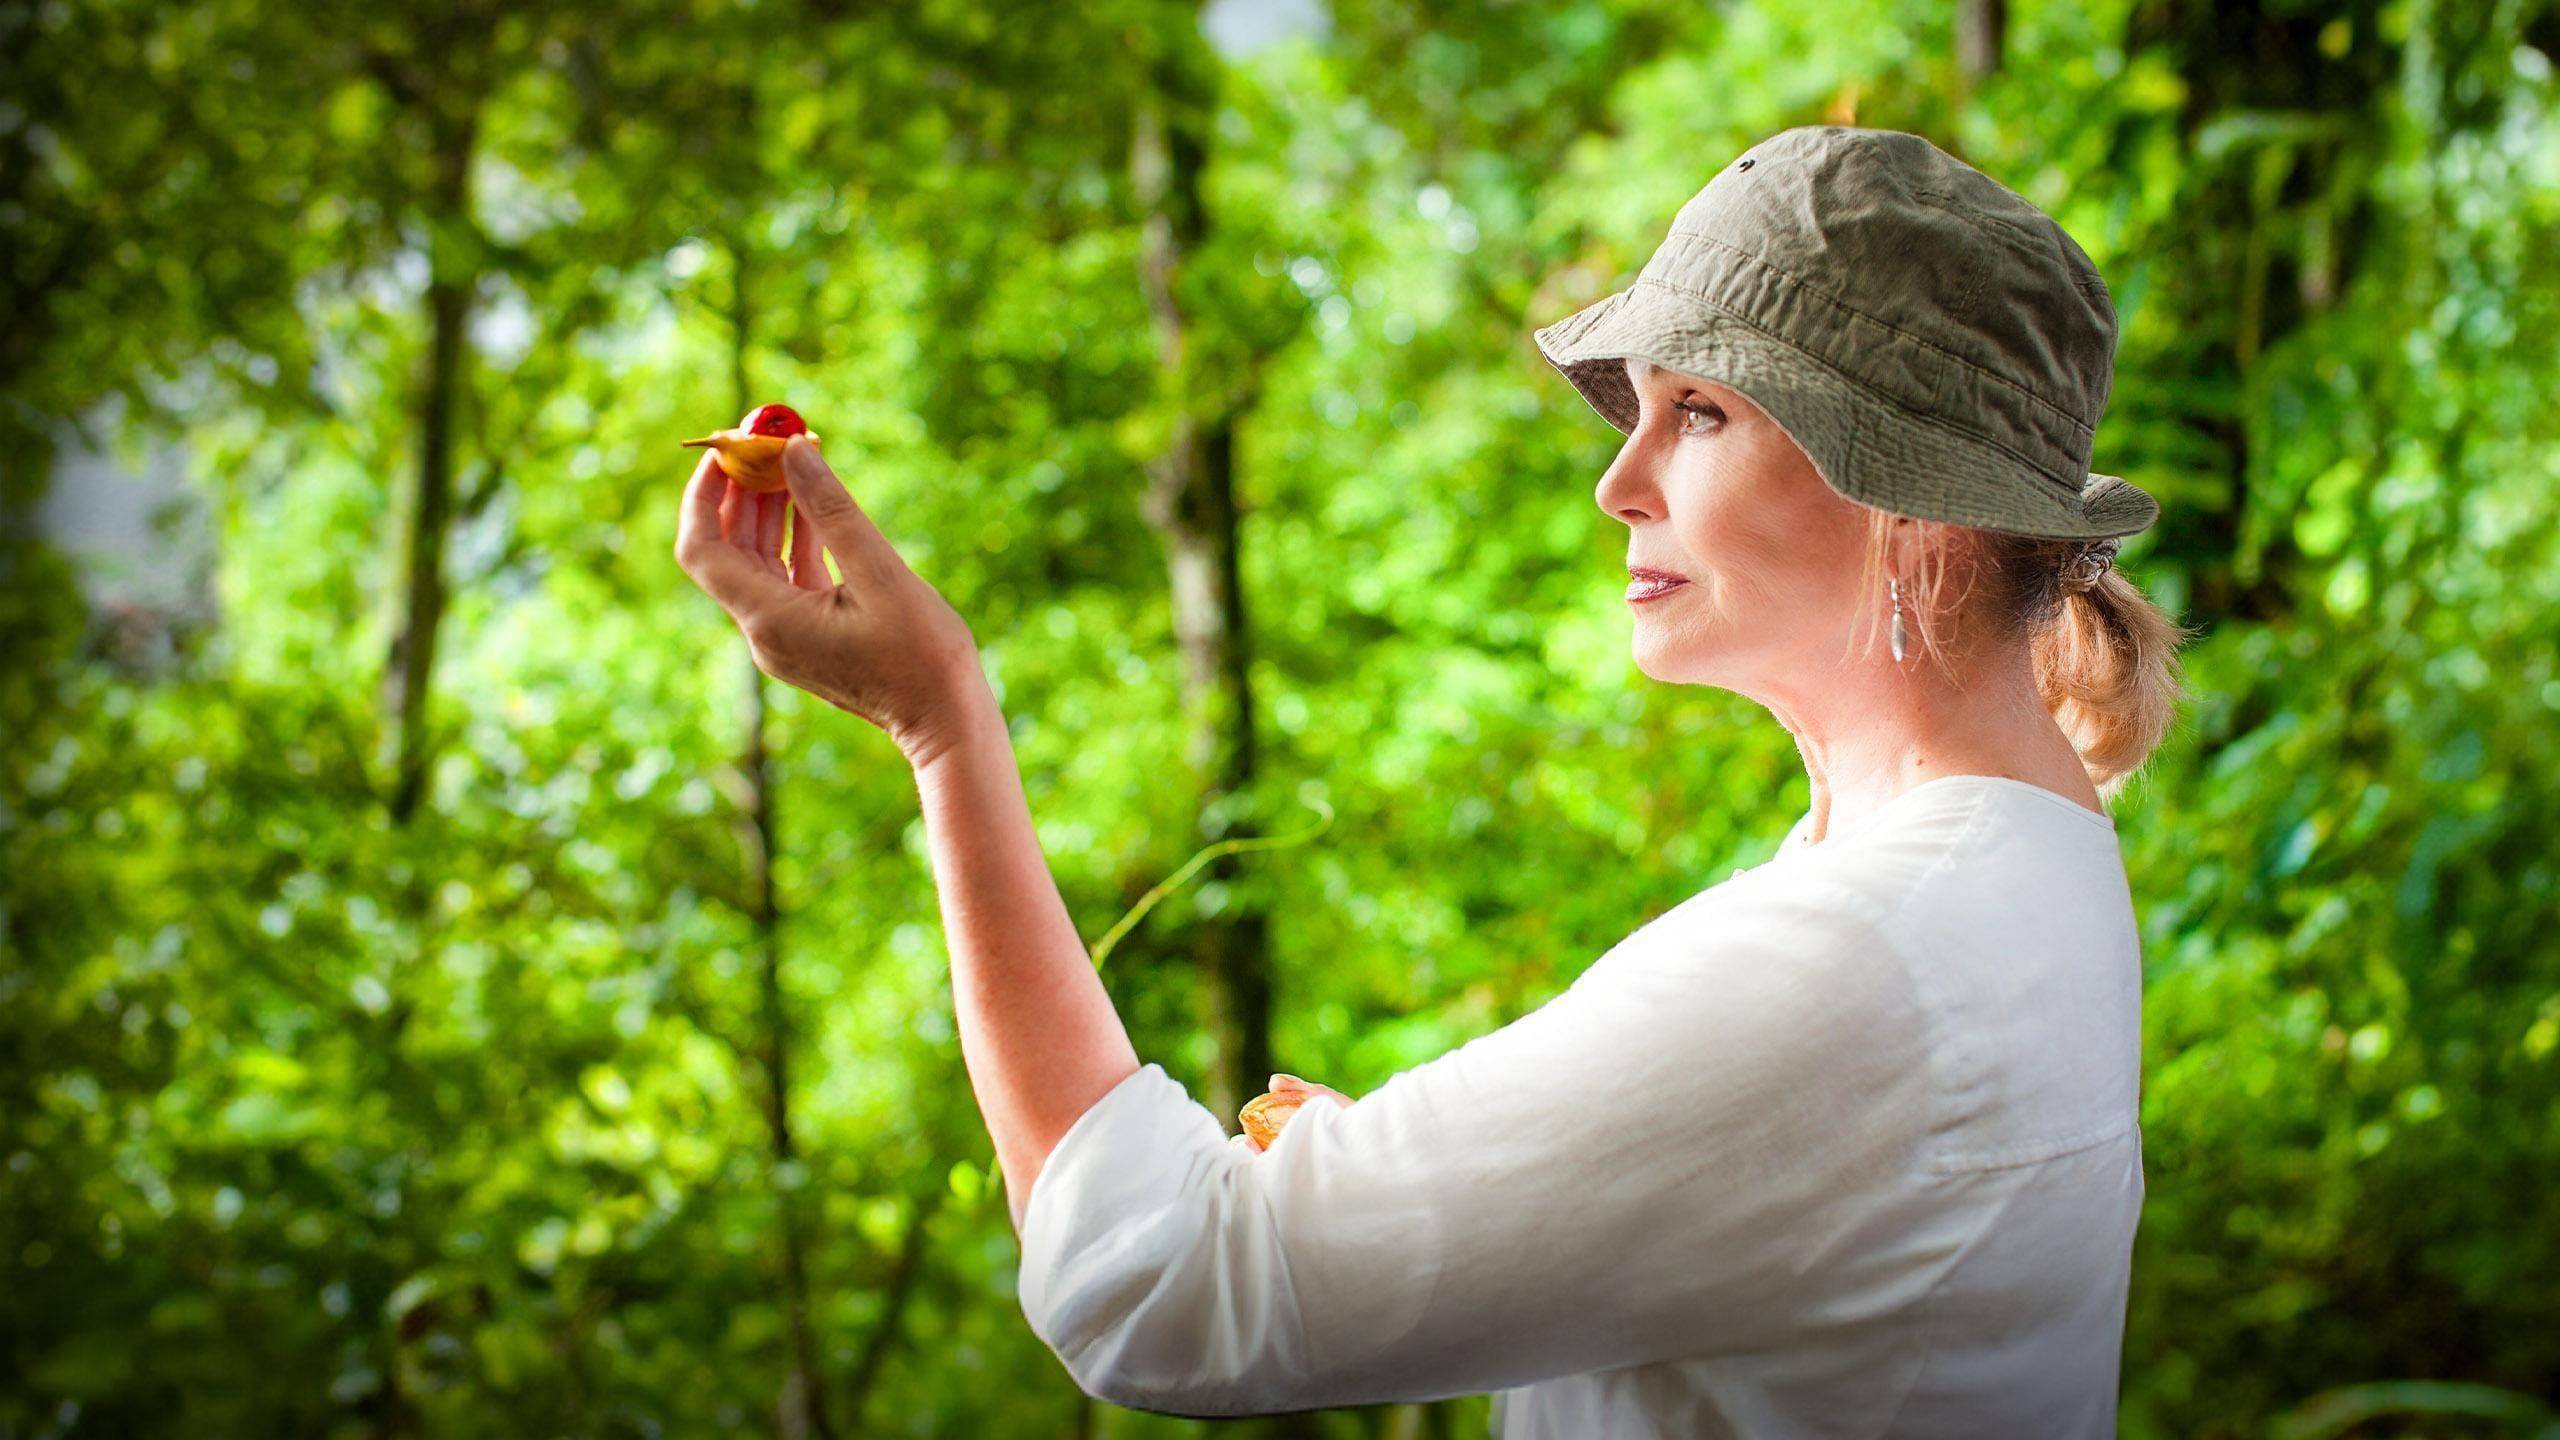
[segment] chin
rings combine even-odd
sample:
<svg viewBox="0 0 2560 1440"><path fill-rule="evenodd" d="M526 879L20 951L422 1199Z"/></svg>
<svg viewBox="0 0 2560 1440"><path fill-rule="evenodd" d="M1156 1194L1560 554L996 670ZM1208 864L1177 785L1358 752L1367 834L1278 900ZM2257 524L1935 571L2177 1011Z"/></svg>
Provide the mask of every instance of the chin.
<svg viewBox="0 0 2560 1440"><path fill-rule="evenodd" d="M1639 638L1633 648L1632 657L1639 671L1652 680L1664 683L1681 683L1689 678L1689 672L1696 668L1689 654L1691 647L1668 645Z"/></svg>

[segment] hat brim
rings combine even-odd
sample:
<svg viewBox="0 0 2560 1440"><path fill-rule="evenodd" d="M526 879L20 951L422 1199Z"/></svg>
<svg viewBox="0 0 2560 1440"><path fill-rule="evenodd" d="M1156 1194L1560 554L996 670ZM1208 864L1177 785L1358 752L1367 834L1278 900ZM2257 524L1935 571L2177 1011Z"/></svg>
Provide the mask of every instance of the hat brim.
<svg viewBox="0 0 2560 1440"><path fill-rule="evenodd" d="M2018 455L1851 380L1800 349L1733 315L1642 278L1634 285L1533 333L1541 353L1615 429L1632 434L1641 409L1622 362L1638 358L1739 391L1777 422L1806 454L1827 486L1850 499L1900 514L2039 537L2081 539L2125 536L2150 527L2160 513L2153 497L2123 478L2090 472L2076 494Z"/></svg>

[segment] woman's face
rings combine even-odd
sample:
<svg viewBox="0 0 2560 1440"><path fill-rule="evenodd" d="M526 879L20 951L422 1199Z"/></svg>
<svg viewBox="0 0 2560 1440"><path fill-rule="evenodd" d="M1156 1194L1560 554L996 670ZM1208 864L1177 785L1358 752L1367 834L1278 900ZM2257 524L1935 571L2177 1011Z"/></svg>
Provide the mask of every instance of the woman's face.
<svg viewBox="0 0 2560 1440"><path fill-rule="evenodd" d="M1868 510L1831 490L1783 428L1742 394L1712 382L1631 359L1624 362L1642 407L1638 423L1596 488L1598 507L1630 528L1626 563L1683 576L1687 582L1654 599L1632 600L1634 660L1646 675L1665 682L1711 684L1767 700L1776 681L1792 685L1836 669L1870 598L1855 594Z"/></svg>

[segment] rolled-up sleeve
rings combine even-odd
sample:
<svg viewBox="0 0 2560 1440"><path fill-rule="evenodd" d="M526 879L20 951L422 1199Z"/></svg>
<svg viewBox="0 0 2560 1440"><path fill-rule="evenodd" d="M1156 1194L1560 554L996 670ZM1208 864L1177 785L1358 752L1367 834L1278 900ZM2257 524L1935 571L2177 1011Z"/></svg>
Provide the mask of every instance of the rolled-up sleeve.
<svg viewBox="0 0 2560 1440"><path fill-rule="evenodd" d="M1267 1153L1242 1146L1158 1064L1145 1064L1086 1110L1047 1157L1024 1207L1019 1295L1027 1320L1087 1393L1130 1407L1198 1417L1255 1414L1482 1393L1559 1376L1769 1343L1837 1301L1825 1257L1858 1232L1928 1126L1924 1055L1906 970L1863 896L1801 885L1707 891L1622 941L1561 995L1515 1022L1397 1076L1347 1108L1320 1102L1302 1108Z"/></svg>

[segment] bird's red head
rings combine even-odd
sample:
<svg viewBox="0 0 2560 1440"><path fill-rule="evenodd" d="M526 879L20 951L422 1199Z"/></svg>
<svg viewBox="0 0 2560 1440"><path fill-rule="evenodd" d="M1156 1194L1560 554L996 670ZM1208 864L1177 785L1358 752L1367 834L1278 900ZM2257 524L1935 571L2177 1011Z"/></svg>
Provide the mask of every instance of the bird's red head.
<svg viewBox="0 0 2560 1440"><path fill-rule="evenodd" d="M808 427L800 415L788 406L776 403L763 405L754 412L744 428L751 434L764 436L785 437L807 433Z"/></svg>

